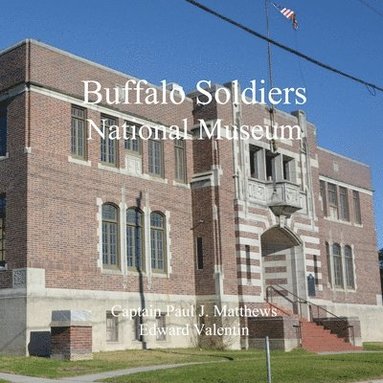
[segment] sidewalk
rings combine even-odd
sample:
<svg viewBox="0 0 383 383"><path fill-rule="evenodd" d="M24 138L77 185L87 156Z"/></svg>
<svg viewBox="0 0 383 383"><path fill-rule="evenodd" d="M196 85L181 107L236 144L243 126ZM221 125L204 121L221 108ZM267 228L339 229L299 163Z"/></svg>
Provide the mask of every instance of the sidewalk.
<svg viewBox="0 0 383 383"><path fill-rule="evenodd" d="M107 378L133 374L143 372L175 368L180 367L198 364L212 363L210 362L193 362L191 363L176 364L162 365L158 365L139 367L120 370L110 371L94 374L71 377L56 379L33 377L18 375L4 373L0 373L0 379L3 379L13 383L76 383L93 382Z"/></svg>
<svg viewBox="0 0 383 383"><path fill-rule="evenodd" d="M0 379L3 379L13 383L86 383L84 382L93 383L96 381L118 376L129 375L137 373L167 369L168 369L199 364L211 363L213 362L194 362L192 363L161 365L156 365L111 371L94 374L79 376L56 379L41 378L10 374L0 373ZM377 380L369 380L356 383L383 383L383 379L379 379Z"/></svg>

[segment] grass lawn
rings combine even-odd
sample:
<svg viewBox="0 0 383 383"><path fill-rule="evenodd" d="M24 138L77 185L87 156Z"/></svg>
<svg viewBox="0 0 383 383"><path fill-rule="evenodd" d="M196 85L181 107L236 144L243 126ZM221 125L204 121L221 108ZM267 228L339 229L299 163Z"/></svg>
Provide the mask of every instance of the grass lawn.
<svg viewBox="0 0 383 383"><path fill-rule="evenodd" d="M259 351L239 352L224 352L190 349L168 350L148 350L107 352L95 353L93 360L73 362L57 360L46 358L30 357L0 356L0 372L40 377L55 378L65 377L88 374L92 374L100 372L141 366L182 363L230 360L235 355L236 359L252 357L260 353Z"/></svg>
<svg viewBox="0 0 383 383"><path fill-rule="evenodd" d="M363 343L363 346L365 350L372 351L383 351L383 342L366 342L368 343Z"/></svg>
<svg viewBox="0 0 383 383"><path fill-rule="evenodd" d="M276 352L272 353L272 383L334 383L358 381L383 377L383 353L320 355L311 354L301 351L296 351L288 353L282 353ZM211 383L243 383L266 382L265 360L263 354L257 354L250 358L242 357L223 363L216 363L178 368L109 379L105 382L122 383L167 383L171 382L194 383L200 382Z"/></svg>
<svg viewBox="0 0 383 383"><path fill-rule="evenodd" d="M86 361L72 362L32 357L12 357L0 356L0 372L14 373L23 375L53 378L67 377L142 366L196 362L212 362L202 364L116 378L106 380L107 382L120 383L160 383L164 382L191 383L197 382L208 383L230 383L265 382L266 378L264 353L260 351L215 351L192 349L166 349L168 350L126 351L95 353L93 361ZM272 352L272 367L273 383L326 383L359 381L383 377L383 352L376 352L351 354L321 355L311 354L300 349L289 353L278 351ZM366 344L367 349L383 351L383 344Z"/></svg>

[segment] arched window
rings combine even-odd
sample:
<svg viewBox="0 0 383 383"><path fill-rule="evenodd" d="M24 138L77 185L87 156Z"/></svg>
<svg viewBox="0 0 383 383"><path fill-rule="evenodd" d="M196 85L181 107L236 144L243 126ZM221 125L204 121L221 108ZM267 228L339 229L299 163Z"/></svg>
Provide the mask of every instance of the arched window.
<svg viewBox="0 0 383 383"><path fill-rule="evenodd" d="M114 205L110 203L105 203L102 207L102 243L103 265L107 267L117 267L119 263L119 236L118 231L119 222L118 217L119 209Z"/></svg>
<svg viewBox="0 0 383 383"><path fill-rule="evenodd" d="M139 209L133 208L128 208L126 218L127 225L126 229L127 245L127 262L128 268L133 268L138 270L142 270L144 266L143 263L143 217L142 213Z"/></svg>
<svg viewBox="0 0 383 383"><path fill-rule="evenodd" d="M344 249L345 261L345 270L346 284L347 288L349 288L354 289L355 287L354 275L353 262L353 256L352 249L350 246L346 245Z"/></svg>
<svg viewBox="0 0 383 383"><path fill-rule="evenodd" d="M163 214L156 212L152 212L150 218L150 224L151 246L151 266L154 271L160 271L164 272L166 267L166 254L165 231L165 218Z"/></svg>
<svg viewBox="0 0 383 383"><path fill-rule="evenodd" d="M333 262L334 268L333 266L334 272L334 281L335 287L338 287L343 288L343 268L342 263L341 248L339 244L335 243L332 247L333 253Z"/></svg>

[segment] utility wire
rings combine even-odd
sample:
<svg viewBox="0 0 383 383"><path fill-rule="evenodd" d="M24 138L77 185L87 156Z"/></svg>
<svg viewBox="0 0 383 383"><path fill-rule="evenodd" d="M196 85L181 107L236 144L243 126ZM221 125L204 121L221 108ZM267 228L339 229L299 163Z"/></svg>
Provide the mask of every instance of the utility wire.
<svg viewBox="0 0 383 383"><path fill-rule="evenodd" d="M185 1L210 14L239 28L246 32L280 48L292 54L302 58L320 67L337 74L356 82L366 86L368 89L383 92L383 87L374 84L337 69L327 64L321 62L301 52L289 47L258 32L234 20L229 18L202 4L194 0L185 0Z"/></svg>
<svg viewBox="0 0 383 383"><path fill-rule="evenodd" d="M383 17L383 12L377 9L370 4L365 0L356 0L358 1L365 6L375 13L381 17Z"/></svg>

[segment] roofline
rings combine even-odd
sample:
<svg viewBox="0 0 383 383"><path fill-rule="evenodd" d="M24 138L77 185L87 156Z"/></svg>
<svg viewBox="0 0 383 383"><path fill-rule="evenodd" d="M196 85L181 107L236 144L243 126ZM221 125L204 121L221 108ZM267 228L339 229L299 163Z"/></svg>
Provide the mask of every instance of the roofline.
<svg viewBox="0 0 383 383"><path fill-rule="evenodd" d="M341 158L355 163L362 166L366 167L370 169L370 165L367 164L349 157L342 155L338 153L334 152L331 150L318 146L318 150L321 150L328 153Z"/></svg>
<svg viewBox="0 0 383 383"><path fill-rule="evenodd" d="M31 43L68 57L87 64L120 76L126 77L128 79L132 79L137 81L142 80L136 77L126 73L116 70L104 65L95 62L85 58L69 52L39 41L34 39L25 39L5 49L0 51L0 55L2 55L28 43ZM155 88L162 91L162 87L148 82L148 86ZM194 101L185 93L185 101L192 102Z"/></svg>

